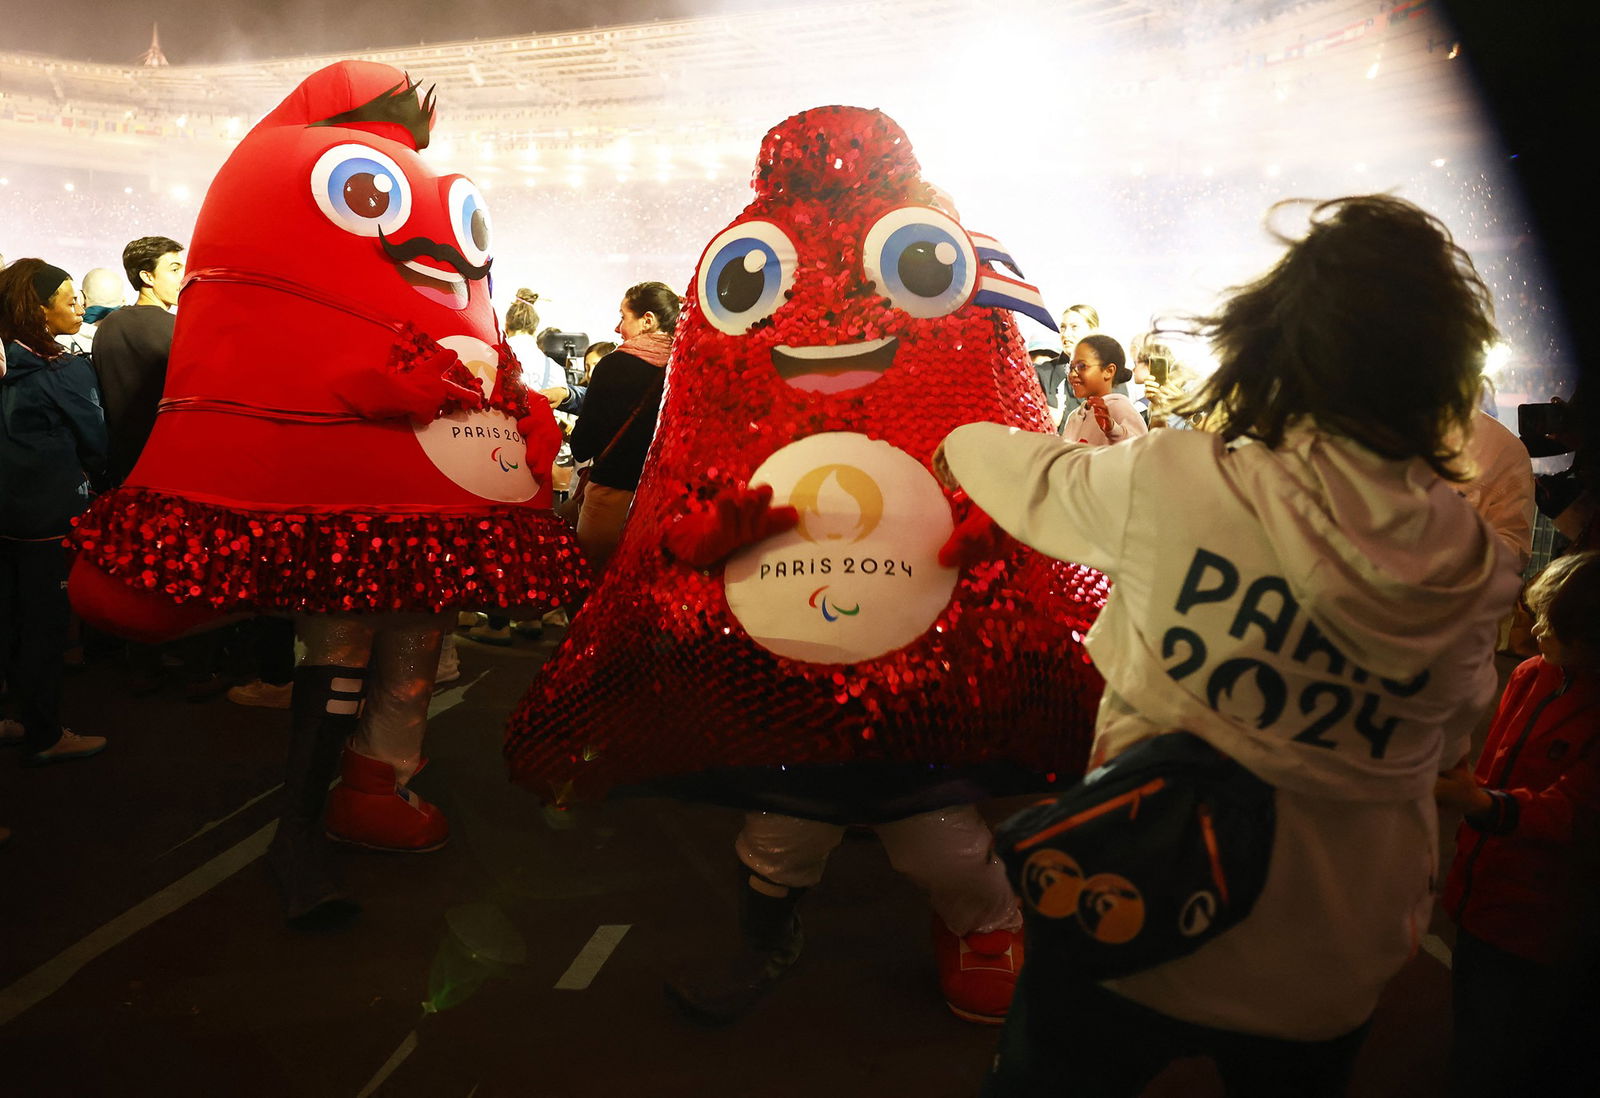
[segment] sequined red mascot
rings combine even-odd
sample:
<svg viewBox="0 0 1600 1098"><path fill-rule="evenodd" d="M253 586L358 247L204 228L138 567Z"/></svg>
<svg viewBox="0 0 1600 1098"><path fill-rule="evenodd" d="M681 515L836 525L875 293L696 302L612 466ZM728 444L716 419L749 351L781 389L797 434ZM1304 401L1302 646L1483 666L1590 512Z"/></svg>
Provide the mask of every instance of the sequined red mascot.
<svg viewBox="0 0 1600 1098"><path fill-rule="evenodd" d="M487 288L492 246L484 197L464 175L439 175L420 158L433 123L433 106L399 70L373 62L341 62L312 74L244 138L214 179L196 225L160 412L146 448L124 486L98 500L75 532L79 555L70 582L74 604L87 620L120 634L159 639L238 612L293 613L308 655L295 677L287 807L270 853L293 919L347 910L324 848L323 795L342 754L341 782L328 799L326 826L335 837L373 847L418 851L441 846L449 830L442 814L406 787L417 769L445 610L549 608L581 593L584 565L569 532L549 511L548 471L561 437L545 401L529 397L497 327Z"/></svg>
<svg viewBox="0 0 1600 1098"><path fill-rule="evenodd" d="M1080 643L1107 590L1100 574L1045 559L997 533L984 515L941 490L928 466L936 445L953 426L983 419L1048 432L1048 411L1008 307L1047 316L1031 287L1002 272L999 242L964 230L945 199L922 180L905 134L881 112L831 106L793 116L766 135L754 181L756 200L705 248L679 324L658 431L617 557L511 722L506 749L513 777L557 803L636 785L753 808L737 846L745 871L745 945L729 974L673 985L679 1003L696 1016L722 1021L746 1010L798 947L794 906L849 822L875 823L897 865L932 892L946 997L961 1014L990 1020L1004 1011L1020 944L1018 915L972 801L1006 784L1019 766L1043 785L1081 773L1100 686Z"/></svg>

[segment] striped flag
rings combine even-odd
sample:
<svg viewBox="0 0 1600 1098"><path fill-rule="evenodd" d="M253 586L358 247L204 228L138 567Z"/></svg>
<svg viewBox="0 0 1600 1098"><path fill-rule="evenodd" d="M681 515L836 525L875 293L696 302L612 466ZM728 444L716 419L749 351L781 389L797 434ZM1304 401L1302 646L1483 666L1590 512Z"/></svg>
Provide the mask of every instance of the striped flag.
<svg viewBox="0 0 1600 1098"><path fill-rule="evenodd" d="M967 235L972 242L980 260L992 264L996 262L1004 263L1021 278L1025 276L1007 248L998 240L988 235L969 231Z"/></svg>
<svg viewBox="0 0 1600 1098"><path fill-rule="evenodd" d="M1024 313L1053 330L1060 330L1036 287L1022 280L1022 272L1009 250L997 238L968 230L968 236L980 260L979 273L973 303L980 306L1005 308ZM1003 263L1019 276L1014 278L1001 272L996 265Z"/></svg>
<svg viewBox="0 0 1600 1098"><path fill-rule="evenodd" d="M976 305L1011 309L1026 314L1052 330L1060 330L1036 287L1019 279L1012 278L995 270L981 268L973 301Z"/></svg>

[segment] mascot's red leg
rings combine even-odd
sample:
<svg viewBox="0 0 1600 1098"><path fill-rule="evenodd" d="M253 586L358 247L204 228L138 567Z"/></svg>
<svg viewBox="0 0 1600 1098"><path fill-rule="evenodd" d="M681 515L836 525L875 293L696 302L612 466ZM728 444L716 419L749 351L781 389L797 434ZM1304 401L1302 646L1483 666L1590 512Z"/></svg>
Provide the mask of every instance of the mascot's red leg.
<svg viewBox="0 0 1600 1098"><path fill-rule="evenodd" d="M343 753L339 782L330 793L325 824L331 838L380 850L419 853L440 849L448 840L449 823L440 810L408 788L407 782L425 766L422 745L445 622L443 617L412 616L380 628L375 639L365 708L358 731Z"/></svg>
<svg viewBox="0 0 1600 1098"><path fill-rule="evenodd" d="M201 632L240 619L243 615L225 614L199 602L174 603L163 595L136 590L80 557L74 562L69 576L68 591L74 611L92 627L114 635L149 644L163 643L187 634Z"/></svg>
<svg viewBox="0 0 1600 1098"><path fill-rule="evenodd" d="M934 908L933 935L941 988L950 1010L963 1019L986 1024L1001 1024L1009 1008L1023 957L1022 917L999 860L994 856L992 835L986 821L972 804L960 804L878 825L876 831L893 866L917 883L929 896Z"/></svg>

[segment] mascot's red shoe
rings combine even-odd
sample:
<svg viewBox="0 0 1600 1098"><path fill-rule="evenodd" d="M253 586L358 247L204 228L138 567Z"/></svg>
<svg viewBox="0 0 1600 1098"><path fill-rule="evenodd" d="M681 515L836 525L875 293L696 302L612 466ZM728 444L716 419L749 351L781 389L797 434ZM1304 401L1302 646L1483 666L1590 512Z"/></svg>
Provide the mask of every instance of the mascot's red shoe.
<svg viewBox="0 0 1600 1098"><path fill-rule="evenodd" d="M933 921L933 936L941 990L950 1009L961 1018L982 1024L998 1025L1002 1023L1009 1009L1023 961L1023 936L1021 930L1001 930L957 936L945 926L944 921L936 915Z"/></svg>
<svg viewBox="0 0 1600 1098"><path fill-rule="evenodd" d="M383 761L359 754L346 745L342 759L339 782L329 792L325 818L326 833L333 839L378 850L408 853L426 853L443 847L449 839L449 824L442 811L396 780L395 768Z"/></svg>

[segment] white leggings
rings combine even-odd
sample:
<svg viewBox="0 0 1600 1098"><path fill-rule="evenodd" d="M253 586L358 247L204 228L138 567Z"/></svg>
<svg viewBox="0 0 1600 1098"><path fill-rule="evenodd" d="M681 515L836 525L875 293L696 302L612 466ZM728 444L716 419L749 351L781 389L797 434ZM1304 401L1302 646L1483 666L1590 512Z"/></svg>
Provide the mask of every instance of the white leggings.
<svg viewBox="0 0 1600 1098"><path fill-rule="evenodd" d="M873 826L894 867L923 889L948 929L958 935L1021 927L1021 914L1001 864L993 853L991 832L977 809L970 804L953 806ZM828 856L841 841L845 830L842 826L767 812L750 812L734 846L742 862L752 872L779 886L808 888L820 882Z"/></svg>
<svg viewBox="0 0 1600 1098"><path fill-rule="evenodd" d="M306 664L368 669L365 704L350 748L361 754L393 765L398 783L403 784L421 767L423 741L443 634L454 616L403 613L362 615L307 615L296 618L296 630L306 647Z"/></svg>

